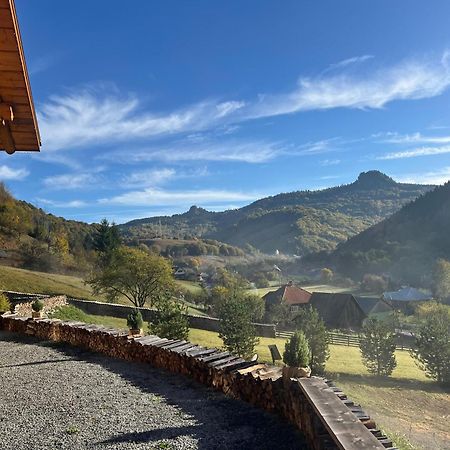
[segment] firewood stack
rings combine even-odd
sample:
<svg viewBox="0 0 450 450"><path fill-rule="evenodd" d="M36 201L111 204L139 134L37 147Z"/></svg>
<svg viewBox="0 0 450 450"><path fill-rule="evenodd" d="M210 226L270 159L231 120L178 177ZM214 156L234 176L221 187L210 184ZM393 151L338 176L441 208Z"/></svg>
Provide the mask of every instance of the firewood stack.
<svg viewBox="0 0 450 450"><path fill-rule="evenodd" d="M317 378L301 379L283 377L282 368L275 366L242 359L220 349L210 349L195 345L183 340L170 340L151 335L134 338L129 338L127 330L118 330L96 325L51 319L34 320L12 315L0 317L0 329L32 335L41 339L59 341L116 358L145 363L177 373L189 376L199 382L263 409L277 414L291 422L301 430L313 449L361 448L338 445L327 421L335 425L346 421L356 430L358 442L362 442L367 438L372 449L392 448L392 442L377 429L373 421L341 391L327 380ZM322 415L315 401L329 405L337 401L336 413L346 417L329 417L329 412ZM315 393L319 393L316 400L313 399Z"/></svg>

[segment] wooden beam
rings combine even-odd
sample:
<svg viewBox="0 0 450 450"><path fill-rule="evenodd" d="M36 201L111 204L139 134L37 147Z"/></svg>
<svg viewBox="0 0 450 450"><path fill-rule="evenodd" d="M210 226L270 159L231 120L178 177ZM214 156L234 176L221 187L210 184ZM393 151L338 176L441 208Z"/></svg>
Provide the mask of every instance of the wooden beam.
<svg viewBox="0 0 450 450"><path fill-rule="evenodd" d="M13 154L16 150L13 138L10 131L8 122L4 120L0 120L0 138L2 145L5 149L8 154Z"/></svg>
<svg viewBox="0 0 450 450"><path fill-rule="evenodd" d="M11 121L11 123L14 119L14 114L12 106L6 103L0 101L0 119L6 121Z"/></svg>

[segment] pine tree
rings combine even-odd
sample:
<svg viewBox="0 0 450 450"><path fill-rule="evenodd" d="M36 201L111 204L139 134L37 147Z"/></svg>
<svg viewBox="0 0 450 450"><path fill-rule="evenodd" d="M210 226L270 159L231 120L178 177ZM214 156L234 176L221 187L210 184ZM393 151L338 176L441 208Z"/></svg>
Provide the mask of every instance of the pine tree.
<svg viewBox="0 0 450 450"><path fill-rule="evenodd" d="M308 343L310 353L309 358L311 370L313 374L323 374L325 370L325 364L329 357L329 336L324 322L315 308L309 306L309 307L301 309L298 315L295 319L298 329L302 331L305 335Z"/></svg>
<svg viewBox="0 0 450 450"><path fill-rule="evenodd" d="M363 327L362 334L360 341L360 349L362 356L363 362L369 372L381 376L387 376L391 375L396 366L395 350L396 348L396 336L394 330L388 325L375 319L369 319Z"/></svg>
<svg viewBox="0 0 450 450"><path fill-rule="evenodd" d="M427 312L420 324L415 337L415 346L411 351L411 355L415 358L417 363L425 372L428 377L436 380L441 383L450 383L450 308L445 305L437 304Z"/></svg>
<svg viewBox="0 0 450 450"><path fill-rule="evenodd" d="M173 299L169 293L163 293L154 303L157 312L153 320L150 321L149 328L151 332L162 338L182 340L188 338L189 330L189 325L187 317L187 308L177 300Z"/></svg>
<svg viewBox="0 0 450 450"><path fill-rule="evenodd" d="M286 365L293 367L305 367L309 365L310 351L309 346L305 334L301 331L296 331L291 337L285 344L285 350L283 354L283 360Z"/></svg>
<svg viewBox="0 0 450 450"><path fill-rule="evenodd" d="M251 357L254 351L254 347L258 342L255 329L251 322L252 314L255 312L253 306L240 290L231 291L227 300L220 303L218 310L218 315L220 322L219 336L223 341L226 348L232 354L246 358Z"/></svg>

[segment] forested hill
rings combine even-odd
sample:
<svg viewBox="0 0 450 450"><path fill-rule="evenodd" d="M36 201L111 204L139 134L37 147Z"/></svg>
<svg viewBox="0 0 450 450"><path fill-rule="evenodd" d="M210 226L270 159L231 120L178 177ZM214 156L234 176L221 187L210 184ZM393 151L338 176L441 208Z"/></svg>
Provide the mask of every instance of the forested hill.
<svg viewBox="0 0 450 450"><path fill-rule="evenodd" d="M376 273L383 274L387 273L396 278L415 285L426 284L429 279L435 263L438 258L450 259L450 181L410 203L393 215L338 246L333 254L325 258L334 262L338 270L351 276L360 276L364 273Z"/></svg>
<svg viewBox="0 0 450 450"><path fill-rule="evenodd" d="M88 262L92 248L92 236L94 232L94 226L81 222L69 220L49 214L42 210L26 202L15 199L8 191L4 184L0 182L0 263L11 265L20 265L28 268L47 271L51 270L80 271Z"/></svg>
<svg viewBox="0 0 450 450"><path fill-rule="evenodd" d="M135 220L120 226L122 233L129 238L147 239L159 236L170 238L206 237L244 248L248 245L255 247L264 252L271 253L278 249L284 253L301 255L322 250L332 250L339 243L371 226L397 211L405 204L433 188L432 186L398 183L383 173L376 171L368 171L360 174L356 181L347 185L316 191L299 191L268 197L254 202L242 208L223 212L213 212L194 206L186 213L167 217L157 217Z"/></svg>

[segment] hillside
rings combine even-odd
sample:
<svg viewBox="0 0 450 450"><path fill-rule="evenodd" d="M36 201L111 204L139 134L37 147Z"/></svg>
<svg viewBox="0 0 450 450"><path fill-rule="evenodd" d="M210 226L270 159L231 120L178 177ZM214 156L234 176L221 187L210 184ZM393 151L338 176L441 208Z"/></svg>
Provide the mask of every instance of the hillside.
<svg viewBox="0 0 450 450"><path fill-rule="evenodd" d="M8 265L18 265L37 270L49 271L53 270L74 271L82 271L91 257L92 237L95 229L93 225L54 216L26 202L15 199L9 192L4 184L0 182L0 263Z"/></svg>
<svg viewBox="0 0 450 450"><path fill-rule="evenodd" d="M429 280L431 271L437 258L443 258L450 259L450 181L408 204L392 216L373 226L342 244L327 258L332 261L340 271L352 276L360 276L363 272L388 273L400 279L415 284Z"/></svg>
<svg viewBox="0 0 450 450"><path fill-rule="evenodd" d="M266 253L271 253L278 249L284 253L302 255L323 250L332 250L339 243L344 241L394 213L405 204L430 190L432 186L398 183L391 178L377 171L370 171L360 174L357 180L350 184L317 191L297 191L264 198L242 208L221 212L210 212L202 208L193 206L184 214L135 220L120 226L121 231L126 237L140 240L163 236L167 238L185 238L200 237L213 239L244 248L248 244Z"/></svg>

